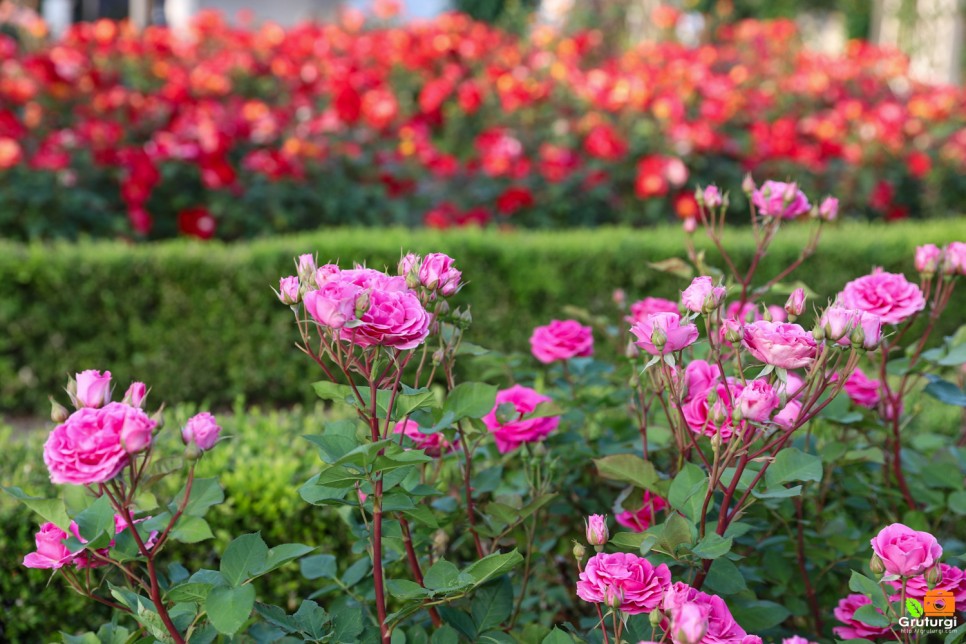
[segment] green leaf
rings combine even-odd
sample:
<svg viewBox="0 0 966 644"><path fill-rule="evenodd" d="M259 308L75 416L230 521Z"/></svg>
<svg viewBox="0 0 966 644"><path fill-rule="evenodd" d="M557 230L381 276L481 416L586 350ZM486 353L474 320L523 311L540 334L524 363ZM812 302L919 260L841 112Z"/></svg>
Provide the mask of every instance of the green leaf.
<svg viewBox="0 0 966 644"><path fill-rule="evenodd" d="M683 545L691 547L693 535L693 525L684 517L677 513L670 513L664 523L658 544L667 554L674 556L679 546Z"/></svg>
<svg viewBox="0 0 966 644"><path fill-rule="evenodd" d="M779 625L791 615L790 611L782 605L769 601L758 600L744 601L734 602L733 615L736 621L749 633L759 633Z"/></svg>
<svg viewBox="0 0 966 644"><path fill-rule="evenodd" d="M463 571L472 577L478 586L500 575L507 573L523 562L523 556L515 549L510 552L505 554L497 553L493 553L472 564Z"/></svg>
<svg viewBox="0 0 966 644"><path fill-rule="evenodd" d="M905 605L907 610L911 617L915 618L919 618L923 615L924 611L923 605L916 599L911 597L906 599Z"/></svg>
<svg viewBox="0 0 966 644"><path fill-rule="evenodd" d="M733 539L730 537L725 538L715 533L709 533L692 549L693 553L703 559L716 559L728 553L731 549Z"/></svg>
<svg viewBox="0 0 966 644"><path fill-rule="evenodd" d="M66 512L65 505L62 499L48 499L41 497L31 496L18 487L10 486L12 487L1 487L5 492L22 503L42 517L45 521L53 523L63 530L67 532L70 523L70 519Z"/></svg>
<svg viewBox="0 0 966 644"><path fill-rule="evenodd" d="M599 475L605 478L626 482L641 488L659 492L657 485L659 477L652 463L632 454L617 454L594 459Z"/></svg>
<svg viewBox="0 0 966 644"><path fill-rule="evenodd" d="M200 604L204 603L206 599L213 587L211 584L195 582L186 582L173 587L169 589L166 595L168 599L174 602L191 602Z"/></svg>
<svg viewBox="0 0 966 644"><path fill-rule="evenodd" d="M701 468L691 463L686 463L671 483L667 498L670 505L693 521L699 517L708 486L708 477Z"/></svg>
<svg viewBox="0 0 966 644"><path fill-rule="evenodd" d="M497 390L497 386L476 382L465 382L456 386L447 397L443 407L444 414L448 412L452 414L454 420L465 418L482 418L494 407Z"/></svg>
<svg viewBox="0 0 966 644"><path fill-rule="evenodd" d="M924 389L925 393L933 397L946 404L959 407L966 407L966 393L955 384L951 382L944 380L932 374L925 374L929 382Z"/></svg>
<svg viewBox="0 0 966 644"><path fill-rule="evenodd" d="M431 644L459 644L459 633L449 625L443 625L443 626L435 630L430 640Z"/></svg>
<svg viewBox="0 0 966 644"><path fill-rule="evenodd" d="M541 644L574 644L574 640L572 636L559 628L555 627L541 642Z"/></svg>
<svg viewBox="0 0 966 644"><path fill-rule="evenodd" d="M391 595L396 598L405 601L428 596L432 594L432 591L428 590L417 583L409 580L401 579L388 579L386 582L386 588Z"/></svg>
<svg viewBox="0 0 966 644"><path fill-rule="evenodd" d="M871 599L872 605L883 611L888 611L888 604L881 588L875 581L853 570L849 583L850 590L862 594Z"/></svg>
<svg viewBox="0 0 966 644"><path fill-rule="evenodd" d="M947 503L949 510L955 514L960 515L966 515L966 491L957 491L950 494L948 498Z"/></svg>
<svg viewBox="0 0 966 644"><path fill-rule="evenodd" d="M966 622L948 633L945 638L944 644L962 644L966 639Z"/></svg>
<svg viewBox="0 0 966 644"><path fill-rule="evenodd" d="M771 489L778 488L783 483L791 481L821 481L823 473L821 458L816 455L806 453L794 447L789 447L780 451L766 471L765 476L767 488Z"/></svg>
<svg viewBox="0 0 966 644"><path fill-rule="evenodd" d="M268 555L268 548L258 533L240 535L230 543L223 554L220 564L220 571L231 586L238 586L247 579L257 574L265 565Z"/></svg>
<svg viewBox="0 0 966 644"><path fill-rule="evenodd" d="M212 589L205 601L205 610L212 625L221 633L227 635L232 635L240 629L248 619L254 605L255 595L255 589L251 584L234 587L217 587Z"/></svg>
<svg viewBox="0 0 966 644"><path fill-rule="evenodd" d="M424 584L426 588L433 590L444 590L471 584L472 580L461 581L460 576L460 571L453 563L440 559L427 570L424 576Z"/></svg>
<svg viewBox="0 0 966 644"><path fill-rule="evenodd" d="M611 536L608 543L618 548L624 548L636 551L640 548L645 538L646 534L642 532L641 533L629 532L620 532Z"/></svg>
<svg viewBox="0 0 966 644"><path fill-rule="evenodd" d="M326 579L337 579L337 566L335 556L328 554L320 554L307 557L300 560L300 570L302 575L307 579L311 580L323 578Z"/></svg>
<svg viewBox="0 0 966 644"><path fill-rule="evenodd" d="M880 612L873 606L873 605L867 604L858 608L852 618L870 626L879 627L887 627L891 625L891 620Z"/></svg>
<svg viewBox="0 0 966 644"><path fill-rule="evenodd" d="M481 633L497 628L509 617L513 609L513 589L508 578L504 577L502 583L496 583L482 588L474 595L471 606L471 615L476 625L477 631Z"/></svg>
<svg viewBox="0 0 966 644"><path fill-rule="evenodd" d="M345 571L342 576L342 582L346 587L351 587L358 583L368 575L371 569L371 563L369 557L359 559L351 565Z"/></svg>
<svg viewBox="0 0 966 644"><path fill-rule="evenodd" d="M738 569L733 562L726 558L722 557L714 560L709 570L705 583L716 593L722 595L728 595L743 591L747 588L745 580Z"/></svg>
<svg viewBox="0 0 966 644"><path fill-rule="evenodd" d="M478 634L474 623L468 614L451 606L441 606L438 611L443 621L453 627L463 635L471 642L476 642Z"/></svg>
<svg viewBox="0 0 966 644"><path fill-rule="evenodd" d="M101 548L108 545L115 535L115 513L108 497L104 495L96 499L89 507L78 514L75 518L79 534L86 543L85 548ZM68 542L69 544L76 540L76 537L69 537ZM68 549L74 551L78 549L68 545Z"/></svg>
<svg viewBox="0 0 966 644"><path fill-rule="evenodd" d="M330 618L326 611L322 608L313 600L303 600L293 617L301 632L307 636L309 640L318 641L322 640L329 632L328 626L330 622Z"/></svg>
<svg viewBox="0 0 966 644"><path fill-rule="evenodd" d="M332 615L334 624L333 633L333 641L343 644L355 644L359 641L358 636L363 632L363 614L361 608L356 604L344 605L336 612Z"/></svg>
<svg viewBox="0 0 966 644"><path fill-rule="evenodd" d="M194 479L184 514L203 517L209 508L224 501L224 493L217 480L213 478ZM184 487L178 494L173 502L168 507L172 512L176 511L185 495Z"/></svg>
<svg viewBox="0 0 966 644"><path fill-rule="evenodd" d="M264 565L253 574L261 575L276 569L285 564L309 553L315 550L314 547L302 544L294 543L292 544L282 544L268 550L267 556Z"/></svg>
<svg viewBox="0 0 966 644"><path fill-rule="evenodd" d="M182 515L171 532L171 537L178 541L189 544L198 542L213 538L213 534L208 523L201 517L189 515Z"/></svg>

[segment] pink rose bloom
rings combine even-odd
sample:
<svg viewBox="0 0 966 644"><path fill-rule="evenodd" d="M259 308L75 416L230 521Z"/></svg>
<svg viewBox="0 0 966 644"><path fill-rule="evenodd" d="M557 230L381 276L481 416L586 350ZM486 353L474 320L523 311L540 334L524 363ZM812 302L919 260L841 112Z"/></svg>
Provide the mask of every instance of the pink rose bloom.
<svg viewBox="0 0 966 644"><path fill-rule="evenodd" d="M768 420L771 414L780 405L780 399L770 384L764 378L748 382L741 390L737 398L737 404L743 419L755 422L764 422Z"/></svg>
<svg viewBox="0 0 966 644"><path fill-rule="evenodd" d="M855 612L863 606L871 604L871 600L864 595L852 593L840 600L833 612L836 619L845 625L833 628L833 633L838 637L844 640L855 639L866 639L875 640L881 638L892 639L890 627L875 627L866 624L854 618ZM882 614L881 610L875 609L878 613Z"/></svg>
<svg viewBox="0 0 966 644"><path fill-rule="evenodd" d="M429 456L436 457L453 449L452 445L446 440L441 432L430 434L425 434L421 432L417 423L411 420L404 420L396 423L393 430L394 434L401 434L409 438L413 443L415 448L422 450Z"/></svg>
<svg viewBox="0 0 966 644"><path fill-rule="evenodd" d="M789 315L800 316L804 310L804 307L806 298L804 288L796 288L790 295L784 307L785 312Z"/></svg>
<svg viewBox="0 0 966 644"><path fill-rule="evenodd" d="M647 613L661 605L664 593L671 582L671 574L665 563L655 567L645 559L629 553L598 553L589 559L577 583L577 595L586 602L603 603L608 590L615 589L620 592L623 599L620 610L629 614Z"/></svg>
<svg viewBox="0 0 966 644"><path fill-rule="evenodd" d="M680 606L676 612L672 614L672 622L671 629L673 644L696 644L701 642L709 627L710 605L690 602Z"/></svg>
<svg viewBox="0 0 966 644"><path fill-rule="evenodd" d="M705 187L702 194L702 198L705 206L711 209L714 209L718 207L723 203L722 196L719 189L716 185L710 185Z"/></svg>
<svg viewBox="0 0 966 644"><path fill-rule="evenodd" d="M419 255L412 253L408 253L400 259L400 261L397 266L397 273L399 276L406 277L415 272L418 275L421 259Z"/></svg>
<svg viewBox="0 0 966 644"><path fill-rule="evenodd" d="M839 208L839 199L828 195L822 202L819 207L818 214L820 219L831 222L837 219Z"/></svg>
<svg viewBox="0 0 966 644"><path fill-rule="evenodd" d="M882 326L883 322L882 318L877 315L865 312L859 312L858 319L858 325L862 330L863 339L862 344L863 348L870 351L877 348L882 338Z"/></svg>
<svg viewBox="0 0 966 644"><path fill-rule="evenodd" d="M666 510L669 506L665 499L649 491L645 490L643 496L642 507L635 511L626 510L616 515L615 518L618 523L634 532L643 532L656 522L657 513L661 511Z"/></svg>
<svg viewBox="0 0 966 644"><path fill-rule="evenodd" d="M695 604L701 607L708 619L708 627L701 644L732 644L743 641L747 634L734 619L723 599L716 595L711 595L697 590L683 582L676 582L669 587L663 600L662 609L673 618L686 604Z"/></svg>
<svg viewBox="0 0 966 644"><path fill-rule="evenodd" d="M539 404L553 401L548 397L540 394L534 390L520 385L515 386L498 392L496 398L494 407L482 420L494 437L498 450L502 453L507 453L516 449L526 442L539 442L556 429L560 420L559 416L536 418L523 418L528 414L533 413ZM512 406L513 412L510 418L503 417L506 408L500 409L504 405Z"/></svg>
<svg viewBox="0 0 966 644"><path fill-rule="evenodd" d="M75 398L78 407L98 408L108 403L111 395L111 374L108 370L102 373L96 370L86 370L76 374L76 391Z"/></svg>
<svg viewBox="0 0 966 644"><path fill-rule="evenodd" d="M541 362L546 364L575 357L585 357L593 354L593 337L591 327L582 325L578 322L573 320L559 321L554 319L549 325L536 327L533 331L530 340L533 355Z"/></svg>
<svg viewBox="0 0 966 644"><path fill-rule="evenodd" d="M945 247L943 267L946 274L966 274L966 243L958 242L951 242Z"/></svg>
<svg viewBox="0 0 966 644"><path fill-rule="evenodd" d="M682 292L682 304L689 310L696 313L710 312L718 308L725 297L727 290L723 287L715 287L712 278L708 276L695 277L689 287Z"/></svg>
<svg viewBox="0 0 966 644"><path fill-rule="evenodd" d="M691 399L714 386L721 380L721 372L717 365L698 359L689 363L685 369L685 382L687 389L687 394L686 399Z"/></svg>
<svg viewBox="0 0 966 644"><path fill-rule="evenodd" d="M885 324L898 324L925 308L925 301L922 293L918 286L910 282L901 274L888 273L879 268L871 274L848 282L838 297L839 303L843 306L879 316Z"/></svg>
<svg viewBox="0 0 966 644"><path fill-rule="evenodd" d="M801 403L796 400L789 400L781 411L776 414L772 420L775 424L784 429L788 430L792 428L799 416L802 407Z"/></svg>
<svg viewBox="0 0 966 644"><path fill-rule="evenodd" d="M66 547L63 542L68 534L51 522L43 523L35 538L37 550L25 556L23 562L24 567L40 569L57 569L72 563L75 556Z"/></svg>
<svg viewBox="0 0 966 644"><path fill-rule="evenodd" d="M609 539L609 532L605 515L591 515L585 519L585 534L588 545L599 546L606 544Z"/></svg>
<svg viewBox="0 0 966 644"><path fill-rule="evenodd" d="M657 313L679 313L678 304L670 300L654 297L647 297L631 305L630 309L631 315L625 318L628 323L632 324L646 321L650 315Z"/></svg>
<svg viewBox="0 0 966 644"><path fill-rule="evenodd" d="M860 311L835 305L826 309L821 316L820 323L823 327L827 338L834 341L840 341L841 345L849 343L849 336L857 323Z"/></svg>
<svg viewBox="0 0 966 644"><path fill-rule="evenodd" d="M58 425L50 434L44 446L44 459L50 474L51 481L56 484L84 485L105 482L115 477L128 462L129 457L122 444L121 434L131 407L120 403L109 403L102 409L82 408L70 415L64 424Z"/></svg>
<svg viewBox="0 0 966 644"><path fill-rule="evenodd" d="M358 324L350 328L345 328L341 331L342 337L359 346L365 347L376 345L393 347L400 350L412 349L423 343L429 334L431 316L424 308L415 293L409 290L395 291L373 290L369 295L369 307L358 319Z"/></svg>
<svg viewBox="0 0 966 644"><path fill-rule="evenodd" d="M128 454L135 454L145 450L151 445L154 430L157 424L140 408L122 404L115 410L124 414L120 435L121 444Z"/></svg>
<svg viewBox="0 0 966 644"><path fill-rule="evenodd" d="M883 562L886 573L906 577L912 577L920 574L937 563L942 554L942 549L934 536L926 532L916 531L900 523L893 523L880 531L870 542L875 553Z"/></svg>
<svg viewBox="0 0 966 644"><path fill-rule="evenodd" d="M809 211L811 206L805 194L793 183L788 183L768 180L752 194L752 202L761 215L772 217L780 217L784 219L793 219Z"/></svg>
<svg viewBox="0 0 966 644"><path fill-rule="evenodd" d="M942 576L941 580L934 586L936 591L946 591L952 593L958 612L966 609L966 573L957 567L943 563L939 564ZM922 600L929 590L929 586L923 574L907 579L906 590L906 596ZM889 597L890 601L900 601L902 584L898 581L888 582L894 589L894 593Z"/></svg>
<svg viewBox="0 0 966 644"><path fill-rule="evenodd" d="M326 284L318 290L310 291L305 294L303 299L306 310L320 325L334 329L342 329L346 323L355 318L356 302L362 292L360 287L351 283L339 281L333 281Z"/></svg>
<svg viewBox="0 0 966 644"><path fill-rule="evenodd" d="M141 408L147 393L146 383L135 381L128 388L122 401L124 403L134 407Z"/></svg>
<svg viewBox="0 0 966 644"><path fill-rule="evenodd" d="M338 272L338 280L343 283L349 283L354 284L364 290L367 289L387 291L409 291L405 278L400 276L390 276L380 271L361 267L351 269Z"/></svg>
<svg viewBox="0 0 966 644"><path fill-rule="evenodd" d="M297 261L297 270L300 275L312 275L316 270L316 262L314 256L311 254L301 254Z"/></svg>
<svg viewBox="0 0 966 644"><path fill-rule="evenodd" d="M657 313L650 316L646 321L638 323L631 327L631 331L638 339L634 344L653 355L664 355L681 350L694 343L698 338L698 327L692 323L681 324L682 317L676 313ZM659 349L652 343L656 331L664 336L664 345Z"/></svg>
<svg viewBox="0 0 966 644"><path fill-rule="evenodd" d="M861 369L857 368L846 381L844 387L846 393L855 404L866 408L873 409L878 405L880 398L881 384L879 380L870 379Z"/></svg>
<svg viewBox="0 0 966 644"><path fill-rule="evenodd" d="M316 270L314 278L316 284L319 289L323 288L326 284L337 279L341 273L341 269L336 265L331 264L327 264L320 267Z"/></svg>
<svg viewBox="0 0 966 644"><path fill-rule="evenodd" d="M762 320L743 326L743 344L754 357L766 364L785 369L796 369L810 366L817 352L817 345L811 333L804 330L800 325L776 322L770 322Z"/></svg>
<svg viewBox="0 0 966 644"><path fill-rule="evenodd" d="M782 639L782 644L819 644L801 636L796 635L789 638Z"/></svg>
<svg viewBox="0 0 966 644"><path fill-rule="evenodd" d="M295 276L288 276L280 279L278 293L277 291L278 298L282 303L290 306L296 304L300 301L300 285L299 278Z"/></svg>
<svg viewBox="0 0 966 644"><path fill-rule="evenodd" d="M916 248L915 255L915 268L919 273L930 274L934 274L938 269L942 253L941 249L934 244L925 244Z"/></svg>
<svg viewBox="0 0 966 644"><path fill-rule="evenodd" d="M213 415L208 412L202 412L190 418L182 429L182 438L185 445L196 444L199 449L203 451L207 451L213 447L217 441L220 435L221 429Z"/></svg>
<svg viewBox="0 0 966 644"><path fill-rule="evenodd" d="M714 387L706 390L686 401L683 406L684 418L692 432L709 437L713 437L720 431L722 440L727 442L736 431L740 429L741 425L735 425L732 417L733 405L741 393L741 386L735 383L719 383ZM709 396L713 391L718 399L713 404L709 402Z"/></svg>
<svg viewBox="0 0 966 644"><path fill-rule="evenodd" d="M461 278L461 272L454 267L454 260L445 254L439 253L432 253L424 257L418 273L420 283L431 291L439 290L442 295L449 296L455 293L459 289Z"/></svg>

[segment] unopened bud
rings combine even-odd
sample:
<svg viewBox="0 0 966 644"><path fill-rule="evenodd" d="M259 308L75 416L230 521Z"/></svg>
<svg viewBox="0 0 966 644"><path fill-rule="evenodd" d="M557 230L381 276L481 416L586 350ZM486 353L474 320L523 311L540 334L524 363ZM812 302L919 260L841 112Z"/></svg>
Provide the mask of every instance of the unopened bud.
<svg viewBox="0 0 966 644"><path fill-rule="evenodd" d="M924 575L929 589L933 589L937 585L942 582L943 577L942 570L938 563L927 570Z"/></svg>
<svg viewBox="0 0 966 644"><path fill-rule="evenodd" d="M706 401L707 400L707 405L711 406L715 405L718 401L718 396L716 390L712 389L707 393Z"/></svg>
<svg viewBox="0 0 966 644"><path fill-rule="evenodd" d="M772 314L770 310L767 306L763 306L763 319L768 322L772 322L773 318Z"/></svg>
<svg viewBox="0 0 966 644"><path fill-rule="evenodd" d="M583 560L586 555L586 548L581 544L575 541L572 551L573 555L578 562Z"/></svg>
<svg viewBox="0 0 966 644"><path fill-rule="evenodd" d="M605 515L592 515L585 519L585 533L588 544L594 546L603 546L609 541L609 531Z"/></svg>
<svg viewBox="0 0 966 644"><path fill-rule="evenodd" d="M605 589L604 598L604 603L610 608L618 611L623 603L623 592L621 588L614 586L609 586Z"/></svg>
<svg viewBox="0 0 966 644"><path fill-rule="evenodd" d="M820 342L824 340L825 336L825 332L824 328L820 323L813 328L812 332L813 338L817 341L815 342Z"/></svg>
<svg viewBox="0 0 966 644"><path fill-rule="evenodd" d="M370 295L368 290L359 295L356 300L354 313L356 318L361 318L369 310L370 302Z"/></svg>
<svg viewBox="0 0 966 644"><path fill-rule="evenodd" d="M854 347L862 347L865 342L865 334L863 329L861 325L857 324L850 335L850 341Z"/></svg>
<svg viewBox="0 0 966 644"><path fill-rule="evenodd" d="M743 415L740 408L736 406L732 411L731 417L732 423L736 425L740 423L743 419Z"/></svg>
<svg viewBox="0 0 966 644"><path fill-rule="evenodd" d="M755 183L750 173L747 173L744 178L742 182L741 187L744 193L749 196L755 191L756 187Z"/></svg>
<svg viewBox="0 0 966 644"><path fill-rule="evenodd" d="M663 614L660 609L655 609L650 612L648 618L649 618L649 622L652 628L657 628L661 623L663 619Z"/></svg>
<svg viewBox="0 0 966 644"><path fill-rule="evenodd" d="M633 341L629 341L625 349L624 354L626 358L631 359L636 358L640 354L639 350Z"/></svg>
<svg viewBox="0 0 966 644"><path fill-rule="evenodd" d="M651 341L654 347L660 350L666 345L667 340L667 336L665 332L659 328L655 327L652 331L651 337Z"/></svg>
<svg viewBox="0 0 966 644"><path fill-rule="evenodd" d="M161 430L164 426L164 404L162 404L160 408L154 412L151 416L151 420L155 422L155 431Z"/></svg>
<svg viewBox="0 0 966 644"><path fill-rule="evenodd" d="M187 444L184 451L184 456L185 460L190 461L195 461L199 459L204 451L194 442L190 442L192 443Z"/></svg>
<svg viewBox="0 0 966 644"><path fill-rule="evenodd" d="M432 356L432 362L434 366L440 365L443 361L445 357L445 353L443 349L437 349Z"/></svg>
<svg viewBox="0 0 966 644"><path fill-rule="evenodd" d="M718 453L723 442L719 429L711 438L710 441L713 453Z"/></svg>
<svg viewBox="0 0 966 644"><path fill-rule="evenodd" d="M640 383L640 378L639 374L635 370L631 375L628 381L628 386L633 389L637 388Z"/></svg>
<svg viewBox="0 0 966 644"><path fill-rule="evenodd" d="M50 416L52 421L59 424L65 422L69 416L69 411L63 406L58 403L50 396L51 408L51 414Z"/></svg>
<svg viewBox="0 0 966 644"><path fill-rule="evenodd" d="M884 564L882 560L878 555L874 554L871 559L869 564L870 570L875 578L881 577L885 572L885 568Z"/></svg>

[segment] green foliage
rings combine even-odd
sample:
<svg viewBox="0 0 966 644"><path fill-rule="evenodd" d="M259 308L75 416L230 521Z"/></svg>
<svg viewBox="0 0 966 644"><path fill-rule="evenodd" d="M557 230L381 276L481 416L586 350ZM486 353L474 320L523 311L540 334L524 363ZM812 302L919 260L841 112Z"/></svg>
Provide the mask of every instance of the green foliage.
<svg viewBox="0 0 966 644"><path fill-rule="evenodd" d="M0 242L0 355L0 409L46 414L48 392L60 390L66 371L110 367L117 382L150 374L154 399L205 402L218 406L229 405L237 397L276 405L309 400L312 392L303 383L319 379L312 362L293 349L297 336L288 311L270 292L280 276L294 271L292 256L304 252L317 252L320 260L364 261L374 267L395 266L402 250L448 252L470 279L456 301L471 305L474 321L472 338L492 349L526 351L531 329L576 308L606 310L614 288L625 288L629 298L651 295L676 297L687 281L647 267L652 263L683 254L683 237L676 227L645 230L610 229L558 232L453 231L337 230L229 245L176 242L134 247L118 243L23 245ZM848 224L826 232L815 256L802 268L820 303L837 292L849 280L876 267L912 272L912 255L916 244L966 238L966 220L881 226ZM808 225L789 225L762 261L761 275L773 275L795 258L807 241ZM747 264L754 249L748 232L735 232L724 239L737 262ZM943 334L966 315L959 297L944 318ZM700 233L695 238L711 259L717 255ZM620 324L617 311L605 324Z"/></svg>

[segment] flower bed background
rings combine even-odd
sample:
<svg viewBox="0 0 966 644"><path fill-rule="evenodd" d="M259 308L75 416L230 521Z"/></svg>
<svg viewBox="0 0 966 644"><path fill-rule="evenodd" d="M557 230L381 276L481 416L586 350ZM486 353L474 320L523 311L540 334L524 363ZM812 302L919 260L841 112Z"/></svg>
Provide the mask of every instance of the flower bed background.
<svg viewBox="0 0 966 644"><path fill-rule="evenodd" d="M646 44L609 58L601 32L590 30L563 37L538 29L524 38L456 13L423 24L371 29L355 23L249 29L228 27L216 14L204 14L198 23L196 42L177 41L163 29L148 29L142 37L111 21L77 26L63 41L34 51L0 34L0 235L14 238L95 237L163 238L182 234L230 239L337 224L573 226L607 223L643 224L696 215L693 188L698 184L736 185L746 171L777 177L794 174L816 198L824 191L841 197L846 215L890 219L960 212L966 189L960 179L966 158L966 115L962 88L927 86L909 80L902 56L854 41L843 58L835 60L801 49L790 21L748 21L721 27L709 44L690 49L673 42ZM733 195L736 211L744 208L742 195Z"/></svg>
<svg viewBox="0 0 966 644"><path fill-rule="evenodd" d="M7 413L44 413L48 410L47 392L60 389L66 364L89 366L109 361L119 380L149 371L157 400L205 401L216 406L230 405L237 396L278 405L311 399L311 391L304 386L312 367L279 351L297 339L270 292L299 250L312 247L324 258L352 258L377 268L396 265L402 249L444 251L458 257L466 275L487 275L487 280L469 279L459 298L472 309L476 342L500 351L526 351L531 328L566 316L570 306L613 318L612 291L623 287L629 302L650 295L675 298L689 280L649 266L683 254L684 237L677 227L643 231L616 229L560 232L434 231L383 230L377 236L366 230L339 230L228 245L175 242L133 247L117 243L30 245L0 242L0 370L0 407ZM822 302L851 277L881 265L888 270L909 271L915 245L966 237L966 221L947 220L881 227L858 224L827 227L806 279ZM806 244L810 225L789 223L762 261L763 270L775 270L793 261ZM748 231L727 234L728 249L738 261L749 262L755 247ZM966 315L962 301L954 299L939 334L951 334ZM702 232L694 236L698 248L711 247Z"/></svg>

